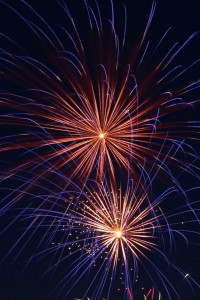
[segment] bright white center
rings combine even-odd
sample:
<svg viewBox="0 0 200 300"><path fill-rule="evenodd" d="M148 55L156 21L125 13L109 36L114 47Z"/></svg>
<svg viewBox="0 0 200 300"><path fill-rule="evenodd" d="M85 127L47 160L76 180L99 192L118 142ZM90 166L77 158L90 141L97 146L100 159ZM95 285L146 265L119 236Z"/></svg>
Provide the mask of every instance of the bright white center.
<svg viewBox="0 0 200 300"><path fill-rule="evenodd" d="M122 234L122 231L118 231L120 230L116 231L115 230L115 234L117 238L121 238Z"/></svg>
<svg viewBox="0 0 200 300"><path fill-rule="evenodd" d="M100 133L99 136L100 139L103 139L105 137L105 133Z"/></svg>

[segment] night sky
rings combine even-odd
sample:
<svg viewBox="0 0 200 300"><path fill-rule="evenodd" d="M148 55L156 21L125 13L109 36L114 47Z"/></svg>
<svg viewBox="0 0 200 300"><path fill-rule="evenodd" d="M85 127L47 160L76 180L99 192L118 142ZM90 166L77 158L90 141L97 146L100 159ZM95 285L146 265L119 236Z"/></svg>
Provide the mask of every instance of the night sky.
<svg viewBox="0 0 200 300"><path fill-rule="evenodd" d="M84 276L66 297L68 287L63 283L61 292L57 286L66 270L70 260L65 261L52 270L46 273L51 264L55 264L59 256L55 252L43 257L33 255L44 234L43 229L39 229L35 235L30 230L29 239L27 235L9 252L16 242L22 235L31 220L20 217L14 222L15 217L20 214L20 209L28 206L28 194L23 197L19 197L18 202L1 214L0 228L4 231L0 236L0 259L1 263L0 274L0 300L70 300L81 297L94 276L94 271ZM154 17L147 38L150 42L150 54L153 51L164 32L171 27L167 41L158 52L158 63L162 57L168 42L172 45L177 41L184 42L190 34L199 30L200 24L200 2L196 0L187 1L171 0L158 0ZM47 63L54 71L54 60L48 61L52 53L44 43L40 42L26 25L5 3L23 13L25 10L19 0L5 0L3 5L0 0L0 32L9 37L21 46L25 54ZM119 36L123 36L123 2L127 8L127 43L131 45L127 48L127 55L130 55L131 46L137 43L143 31L153 2L142 0L114 0L114 5L116 28ZM180 237L176 236L176 248L169 255L169 240L166 239L166 252L171 261L182 269L185 276L188 272L200 284L200 271L199 241L196 235L191 234L191 243L187 246ZM26 0L52 27L57 29L60 25L68 28L68 22L56 0ZM192 284L193 290L185 283L185 279L158 260L158 264L169 278L179 294L181 300L200 300L200 289ZM78 0L65 0L78 26L80 35L83 40L90 41L86 48L90 54L90 45L95 43L85 25L85 21L88 17L84 9L84 1ZM5 61L1 61L2 72L0 90L22 95L21 91L32 87L27 85L27 81L32 81L27 71L27 79L21 86L16 74L11 72L8 76L4 76L6 72ZM24 158L31 161L31 152L23 156L25 150L23 148L14 150L1 152L1 176L13 167L24 163ZM200 51L199 42L199 35L187 45L175 59L174 66L182 64L186 67L198 59ZM138 279L133 290L133 300L143 300L145 295L153 286L144 270L139 267ZM163 123L174 120L183 121L199 121L200 108L195 105L195 109L190 107L163 117ZM6 136L26 133L31 130L37 135L37 129L26 126L19 126L11 122L9 125L1 121L1 147L5 146L7 142ZM199 186L198 178L187 173L183 176L179 177L181 170L172 165L173 174L179 178L184 190ZM151 197L156 197L165 190L165 186L172 184L171 179L160 174L153 184L153 191ZM9 189L17 190L19 183L13 176L1 182L1 198L4 199L9 193ZM122 292L120 276L120 271L116 278L116 287L120 287L120 291L112 291L109 300L121 300L125 299ZM102 16L107 19L110 15L109 0L97 0ZM185 82L193 78L198 79L197 73L200 69L196 64L184 77ZM199 156L199 142L195 140L196 133L192 132L188 140L190 144L196 151L196 156ZM117 176L117 183L122 181L122 185L126 186L126 175L116 164ZM161 291L162 299L170 299L159 282L157 284L155 296L155 300L158 300L158 292ZM169 198L169 202L163 204L162 211L171 211L178 208ZM15 46L1 37L2 48L16 51ZM3 105L1 114L7 114L15 112L15 108ZM198 201L198 188L189 194L191 202ZM190 93L185 99L189 102L189 97L197 100L199 96L198 89ZM199 231L199 223L189 224L189 231ZM44 192L43 188L33 187L32 192L39 195ZM50 175L50 180L55 180L63 189L65 183ZM88 55L87 60L88 65L92 66L95 59ZM192 213L186 216L187 221L196 219ZM11 196L2 202L2 207L11 201ZM173 300L178 299L169 288ZM199 210L199 202L192 207ZM75 177L75 184L79 185L80 181ZM104 291L99 299L107 296ZM46 188L50 191L52 186L47 184ZM34 19L35 23L40 26L38 19ZM178 195L177 202L181 201L181 195ZM194 164L200 167L198 159ZM108 283L105 283L105 291L108 287ZM12 145L12 139L7 144ZM20 137L17 142L21 144ZM58 241L60 232L56 237ZM144 76L148 73L145 69ZM1 51L2 58L5 55ZM181 221L178 216L177 222ZM92 296L89 291L88 297ZM110 50L105 48L105 52ZM51 54L46 56L45 53ZM91 177L95 175L91 173Z"/></svg>

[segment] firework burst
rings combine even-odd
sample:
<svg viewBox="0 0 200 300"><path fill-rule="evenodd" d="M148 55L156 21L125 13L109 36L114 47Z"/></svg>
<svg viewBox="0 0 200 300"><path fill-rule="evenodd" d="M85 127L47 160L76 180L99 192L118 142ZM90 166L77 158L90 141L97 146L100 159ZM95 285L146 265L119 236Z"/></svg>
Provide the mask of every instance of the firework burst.
<svg viewBox="0 0 200 300"><path fill-rule="evenodd" d="M114 8L112 1L110 2L111 12L110 17L105 21L96 2L92 1L91 6L85 1L84 8L87 16L85 26L80 26L69 10L65 2L60 3L62 13L67 24L56 31L27 3L21 0L16 2L16 6L12 6L2 0L0 5L4 5L25 24L31 34L40 43L39 51L40 55L36 55L37 43L34 53L25 44L25 50L8 36L1 35L2 40L6 40L7 49L1 51L2 74L8 84L12 82L13 89L2 90L1 97L1 104L9 109L9 113L2 114L1 123L13 126L16 132L2 140L1 151L22 149L24 159L7 176L26 168L51 163L70 177L89 178L89 176L101 180L106 171L114 180L118 171L129 170L135 178L139 178L141 170L145 168L148 173L156 157L158 166L168 175L174 168L169 169L169 165L174 165L196 176L197 168L196 162L197 158L195 152L187 138L197 139L198 126L188 119L184 122L178 121L173 116L174 122L165 116L174 115L175 111L194 106L195 100L188 100L188 94L199 87L199 80L194 78L182 85L181 81L187 71L196 64L198 60L185 67L174 64L174 60L189 42L196 36L195 32L181 45L177 43L168 46L163 55L162 44L170 31L168 29L152 50L149 49L148 33L155 9L155 3L153 3L147 24L139 38L139 42L134 42L130 47L130 39L126 31L127 19L126 10L124 6L124 21L118 34L116 27ZM22 13L17 4L23 4ZM187 162L183 157L187 154ZM11 47L16 49L11 53Z"/></svg>
<svg viewBox="0 0 200 300"><path fill-rule="evenodd" d="M198 202L188 205L177 205L176 209L165 211L165 202L169 202L171 198L179 199L180 195L174 187L169 188L153 200L149 195L149 187L143 190L136 188L132 181L128 181L125 194L121 186L117 187L110 182L105 181L101 185L94 181L89 181L82 191L74 185L71 191L60 191L50 195L46 194L41 195L41 187L38 186L39 191L37 196L37 186L34 192L27 191L23 197L27 207L19 209L19 213L12 223L21 220L27 228L9 252L8 255L22 243L22 251L32 239L39 238L39 242L27 263L39 257L50 262L45 273L56 271L58 267L62 275L59 283L55 289L64 294L66 298L81 283L82 287L86 284L86 288L76 296L82 297L90 295L91 299L99 299L103 297L110 299L111 295L119 294L124 299L131 299L130 295L134 295L134 288L138 281L142 284L143 280L141 277L147 277L149 281L161 288L164 294L168 298L174 297L179 299L178 293L170 280L165 274L166 266L172 273L177 272L177 276L184 277L186 273L170 261L168 255L173 248L175 235L179 235L186 242L190 234L199 235L190 229L190 224L197 224L196 215L199 209L194 209ZM185 279L189 284L198 285L191 277ZM145 298L153 297L151 290ZM84 283L84 278L90 278L90 282Z"/></svg>

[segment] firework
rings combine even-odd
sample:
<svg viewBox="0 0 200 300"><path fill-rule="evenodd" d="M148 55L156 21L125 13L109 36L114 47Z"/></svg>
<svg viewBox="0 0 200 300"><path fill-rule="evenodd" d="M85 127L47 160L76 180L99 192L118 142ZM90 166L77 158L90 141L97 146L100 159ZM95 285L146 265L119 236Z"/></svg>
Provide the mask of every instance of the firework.
<svg viewBox="0 0 200 300"><path fill-rule="evenodd" d="M126 31L127 14L124 6L124 20L121 30L117 33L113 3L110 1L111 13L109 19L105 20L95 0L89 5L85 0L83 8L87 14L84 28L72 15L65 2L60 5L66 24L57 31L25 1L17 1L13 7L6 2L0 1L5 6L22 21L32 37L37 41L34 50L27 49L27 45L19 45L8 36L2 34L1 38L6 41L7 48L1 51L2 76L6 81L6 87L12 83L12 88L3 89L1 95L1 104L10 110L1 116L1 123L13 126L14 132L2 140L1 151L20 149L23 157L6 176L10 176L19 170L51 164L69 177L78 177L84 179L91 177L101 180L106 171L114 180L117 174L123 170L131 172L133 177L138 178L144 168L148 174L154 161L157 158L157 166L170 176L174 165L192 174L197 177L196 153L187 137L197 139L198 126L189 119L179 122L175 117L173 122L169 116L182 109L193 107L196 101L188 99L188 94L199 87L199 80L192 78L183 85L182 82L186 72L199 61L194 61L188 66L174 65L174 59L195 36L196 32L189 36L183 44L170 44L163 55L162 45L169 34L169 29L160 37L152 52L149 48L148 34L156 6L153 2L147 24L140 36L139 42L134 40L131 46ZM18 4L23 4L22 12ZM183 156L187 154L187 162ZM37 46L39 51L40 55L37 55Z"/></svg>
<svg viewBox="0 0 200 300"><path fill-rule="evenodd" d="M179 297L174 285L166 275L166 266L170 272L177 272L177 276L184 277L187 282L198 286L197 282L189 276L185 276L185 272L170 261L170 252L173 248L175 235L180 235L186 241L190 234L198 236L198 232L190 230L190 225L198 223L195 207L198 202L182 205L178 204L176 209L165 211L165 202L169 202L171 198L178 200L181 194L173 187L168 188L154 199L149 194L149 187L142 191L135 186L131 180L127 182L126 192L124 194L122 186L117 187L104 179L104 183L100 184L90 180L83 190L74 185L71 191L60 190L53 195L51 187L49 196L45 188L41 196L41 186L36 186L33 192L28 191L24 200L26 207L18 209L19 213L12 223L21 220L27 228L9 252L8 255L21 244L23 250L31 240L39 238L39 242L32 253L28 263L37 258L49 261L46 273L55 271L59 267L61 278L56 288L61 294L70 295L70 292L74 292L77 285L86 286L85 290L77 296L83 298L89 295L90 299L98 299L102 297L109 299L118 294L124 299L131 299L129 295L134 295L134 287L138 281L142 284L143 278L147 276L149 281L161 288L167 299L173 297ZM154 297L151 289L145 298ZM168 243L171 250L165 250ZM89 282L85 282L85 278L90 278Z"/></svg>

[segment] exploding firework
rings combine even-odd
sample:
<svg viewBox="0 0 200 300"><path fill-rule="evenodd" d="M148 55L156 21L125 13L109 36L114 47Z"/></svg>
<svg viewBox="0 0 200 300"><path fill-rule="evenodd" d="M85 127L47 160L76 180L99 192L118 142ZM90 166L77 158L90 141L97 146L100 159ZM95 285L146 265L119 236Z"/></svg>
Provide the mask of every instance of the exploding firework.
<svg viewBox="0 0 200 300"><path fill-rule="evenodd" d="M9 113L4 113L1 117L1 122L12 126L15 130L2 140L1 151L21 149L22 156L7 176L26 168L37 168L41 172L42 167L50 163L69 177L89 178L89 176L100 180L105 172L114 178L123 170L131 172L133 177L138 178L144 169L149 173L156 158L158 167L171 177L174 165L196 176L197 167L196 165L197 157L192 144L187 138L195 139L197 126L189 119L179 121L183 117L176 118L176 111L193 107L195 100L188 100L188 95L200 86L196 78L185 78L185 73L197 64L198 60L185 67L175 64L175 58L197 34L191 34L183 44L171 44L167 39L169 28L157 42L152 50L147 39L156 6L153 2L149 17L142 33L133 33L131 46L127 28L127 14L124 6L124 21L119 30L115 18L113 1L108 2L111 12L110 16L106 19L96 1L91 1L91 5L84 1L83 9L84 15L84 26L73 17L65 2L59 3L65 26L61 23L59 31L52 26L26 2L22 0L12 5L7 2L0 2L21 21L27 38L34 38L34 50L25 43L15 41L2 33L1 38L6 41L6 46L1 52L2 75L6 84L1 93L1 104L9 109ZM161 48L167 42L169 46Z"/></svg>
<svg viewBox="0 0 200 300"><path fill-rule="evenodd" d="M169 272L176 272L178 277L185 277L185 272L170 261L170 252L173 248L175 235L179 235L185 242L190 235L199 234L190 228L191 224L198 224L195 208L199 202L180 205L180 202L175 209L167 211L164 202L168 203L171 198L179 202L180 193L173 187L167 189L154 199L149 194L149 187L142 191L135 186L132 181L128 181L125 194L123 188L105 180L102 184L90 180L83 190L74 185L72 191L61 191L54 194L48 195L45 189L46 194L41 195L41 187L37 186L39 190L38 196L35 187L35 193L28 191L24 200L26 207L19 209L19 213L12 223L23 222L27 228L9 252L8 255L21 244L23 249L34 239L39 240L28 262L30 264L32 260L38 258L49 261L46 273L56 272L57 268L62 275L56 289L60 293L68 296L75 292L77 285L86 286L77 296L82 298L88 296L92 299L98 299L102 297L109 299L118 294L124 299L131 299L130 295L134 295L134 287L139 281L142 285L145 278L160 288L167 299L179 298L178 293L174 285L165 273L167 267ZM187 277L186 282L199 286L194 279ZM152 297L152 289L145 299ZM85 283L85 278L89 278Z"/></svg>

